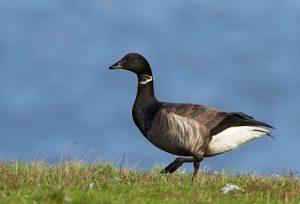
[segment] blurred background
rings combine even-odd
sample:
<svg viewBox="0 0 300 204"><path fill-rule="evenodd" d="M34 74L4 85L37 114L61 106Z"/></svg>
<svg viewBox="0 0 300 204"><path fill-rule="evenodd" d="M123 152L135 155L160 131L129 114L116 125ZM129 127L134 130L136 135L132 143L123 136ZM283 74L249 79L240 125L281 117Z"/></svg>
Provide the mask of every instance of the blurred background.
<svg viewBox="0 0 300 204"><path fill-rule="evenodd" d="M129 52L140 52L147 58L152 67L155 79L156 97L162 101L183 102L203 104L227 111L242 111L274 126L273 137L260 138L245 145L239 149L228 153L204 160L202 167L210 171L220 171L225 170L248 173L254 171L261 174L281 173L289 170L296 172L300 170L300 135L300 91L300 2L295 0L238 1L194 0L187 1L173 0L162 1L114 0L50 0L46 1L26 0L0 1L0 159L6 161L18 160L23 161L43 160L50 163L58 162L64 159L80 159L87 162L96 160L141 169L151 169L157 164L166 165L176 157L156 148L143 137L132 121L131 110L135 98L137 82L136 77L131 73L123 71L109 71L108 67ZM191 169L192 164L186 164L182 168Z"/></svg>

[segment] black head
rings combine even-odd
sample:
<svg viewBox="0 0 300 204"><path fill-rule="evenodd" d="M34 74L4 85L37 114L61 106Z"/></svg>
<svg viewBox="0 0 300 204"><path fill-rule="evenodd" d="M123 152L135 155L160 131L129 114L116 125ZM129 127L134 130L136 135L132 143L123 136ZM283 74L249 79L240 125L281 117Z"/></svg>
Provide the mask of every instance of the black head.
<svg viewBox="0 0 300 204"><path fill-rule="evenodd" d="M152 76L152 74L150 66L146 59L141 55L137 53L128 53L119 61L109 67L109 69L122 69L131 71L137 74L138 75L144 74Z"/></svg>

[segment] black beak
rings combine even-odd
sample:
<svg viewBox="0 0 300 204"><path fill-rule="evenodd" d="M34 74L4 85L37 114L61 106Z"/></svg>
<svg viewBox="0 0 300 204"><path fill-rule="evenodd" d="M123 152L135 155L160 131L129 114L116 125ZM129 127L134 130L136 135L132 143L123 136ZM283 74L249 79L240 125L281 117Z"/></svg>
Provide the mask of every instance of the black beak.
<svg viewBox="0 0 300 204"><path fill-rule="evenodd" d="M120 63L121 62L118 62L114 64L109 67L109 69L122 69L123 68Z"/></svg>

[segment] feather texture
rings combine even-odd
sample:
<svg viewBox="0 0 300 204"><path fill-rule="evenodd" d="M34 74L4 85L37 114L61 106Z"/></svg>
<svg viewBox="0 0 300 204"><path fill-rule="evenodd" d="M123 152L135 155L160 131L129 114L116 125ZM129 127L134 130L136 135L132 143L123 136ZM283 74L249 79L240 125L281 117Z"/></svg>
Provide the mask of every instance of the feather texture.
<svg viewBox="0 0 300 204"><path fill-rule="evenodd" d="M209 132L206 127L202 125L195 120L191 118L185 117L172 113L168 113L165 108L157 112L152 123L152 128L148 132L146 136L148 140L161 149L173 154L184 156L188 156L195 155L195 156L204 154L205 148L210 140Z"/></svg>

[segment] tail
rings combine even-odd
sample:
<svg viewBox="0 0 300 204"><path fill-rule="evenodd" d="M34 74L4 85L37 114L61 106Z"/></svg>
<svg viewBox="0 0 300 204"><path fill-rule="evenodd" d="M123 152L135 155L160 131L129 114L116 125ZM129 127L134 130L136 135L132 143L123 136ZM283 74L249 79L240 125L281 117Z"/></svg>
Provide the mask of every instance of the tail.
<svg viewBox="0 0 300 204"><path fill-rule="evenodd" d="M210 131L212 138L208 146L205 156L212 156L226 152L235 149L245 143L252 140L265 135L272 137L269 129L273 128L272 126L266 123L256 120L252 117L243 113L239 112L233 113L227 113L227 116L215 127Z"/></svg>
<svg viewBox="0 0 300 204"><path fill-rule="evenodd" d="M274 129L275 128L266 123L259 121L256 120L252 117L248 115L241 112L234 112L230 113L227 113L227 116L216 126L210 131L212 136L217 134L231 127L245 126L262 127ZM263 129L268 132L266 134L272 137L271 134L271 132L266 129ZM256 130L259 131L263 131L261 130Z"/></svg>
<svg viewBox="0 0 300 204"><path fill-rule="evenodd" d="M234 126L236 127L231 127L227 129L226 129L218 134L213 136L211 141L210 142L206 151L205 156L212 156L226 152L237 148L243 144L250 141L265 135L270 135L270 131L265 128L266 127L258 126Z"/></svg>

